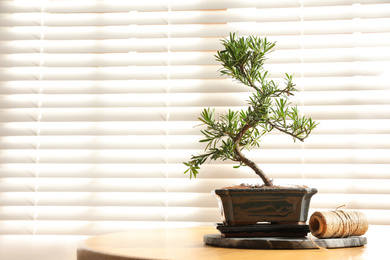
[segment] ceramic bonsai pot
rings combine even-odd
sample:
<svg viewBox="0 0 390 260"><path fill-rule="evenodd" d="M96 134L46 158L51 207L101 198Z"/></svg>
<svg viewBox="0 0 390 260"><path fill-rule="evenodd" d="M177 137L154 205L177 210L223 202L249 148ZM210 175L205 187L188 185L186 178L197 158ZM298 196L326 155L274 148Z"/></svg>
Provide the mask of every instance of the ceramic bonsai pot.
<svg viewBox="0 0 390 260"><path fill-rule="evenodd" d="M272 189L266 188L252 188L250 189L217 189L212 192L213 196L217 198L221 213L222 220L225 225L251 225L260 222L269 222L275 224L304 224L307 220L310 201L311 197L318 191L314 188L276 188Z"/></svg>

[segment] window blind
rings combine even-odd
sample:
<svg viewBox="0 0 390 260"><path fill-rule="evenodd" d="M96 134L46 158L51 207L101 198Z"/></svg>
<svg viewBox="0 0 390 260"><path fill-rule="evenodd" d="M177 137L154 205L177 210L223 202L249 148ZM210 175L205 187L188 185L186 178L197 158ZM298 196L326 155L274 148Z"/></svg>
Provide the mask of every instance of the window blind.
<svg viewBox="0 0 390 260"><path fill-rule="evenodd" d="M278 184L305 184L320 190L312 199L312 211L333 209L345 203L346 208L364 211L372 224L390 224L390 84L390 3L386 0L292 1L210 0L78 1L3 1L0 7L0 234L64 234L87 235L118 231L128 228L205 225L220 221L216 200L210 196L210 190L234 184L260 182L248 168L233 169L230 161L205 164L197 180L189 180L183 164L192 154L203 151L197 118L203 107L215 107L217 112L245 108L250 90L229 79L219 76L219 66L213 56L221 47L220 40L233 31L242 36L255 34L277 42L276 51L269 56L266 66L274 79L282 83L285 71L295 75L295 82L300 91L292 100L304 113L321 123L305 143L295 143L288 137L276 132L269 134L263 141L260 149L254 149L248 156L257 162Z"/></svg>

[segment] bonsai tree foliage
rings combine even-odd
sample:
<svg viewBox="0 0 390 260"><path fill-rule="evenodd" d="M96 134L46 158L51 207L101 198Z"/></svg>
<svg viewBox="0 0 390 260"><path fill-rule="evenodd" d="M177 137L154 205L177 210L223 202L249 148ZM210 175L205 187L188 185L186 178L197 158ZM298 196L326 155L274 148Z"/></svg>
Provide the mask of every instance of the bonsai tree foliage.
<svg viewBox="0 0 390 260"><path fill-rule="evenodd" d="M215 116L215 109L206 108L202 111L199 119L206 128L201 131L205 138L199 141L207 143L204 154L193 155L189 161L184 163L188 168L185 173L190 172L190 178L197 176L200 166L208 160L231 160L239 164L233 167L248 166L263 180L265 186L273 187L273 183L258 165L244 155L241 150L260 147L260 138L267 133L275 129L291 136L295 140L304 141L317 125L312 119L300 115L297 107L292 106L288 99L297 90L292 82L293 76L285 73L285 86L281 89L276 82L268 78L269 74L263 67L267 54L271 52L276 42L268 42L266 38L261 38L256 36L238 37L235 33L231 33L229 38L221 41L225 49L217 52L215 56L217 61L221 62L223 68L220 69L221 74L229 76L246 86L252 88L252 93L248 101L248 110L234 111L230 110L219 116Z"/></svg>

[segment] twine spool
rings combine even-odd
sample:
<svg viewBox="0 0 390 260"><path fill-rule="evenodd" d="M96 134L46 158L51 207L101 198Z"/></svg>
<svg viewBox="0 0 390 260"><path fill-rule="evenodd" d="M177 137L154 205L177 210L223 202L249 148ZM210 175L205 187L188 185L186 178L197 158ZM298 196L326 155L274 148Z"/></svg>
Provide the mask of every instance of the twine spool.
<svg viewBox="0 0 390 260"><path fill-rule="evenodd" d="M367 217L361 212L355 211L333 210L335 211L319 212L314 212L310 218L309 223L309 227L312 234L313 235L318 238L339 238L353 236L360 236L365 234L368 229L369 223Z"/></svg>

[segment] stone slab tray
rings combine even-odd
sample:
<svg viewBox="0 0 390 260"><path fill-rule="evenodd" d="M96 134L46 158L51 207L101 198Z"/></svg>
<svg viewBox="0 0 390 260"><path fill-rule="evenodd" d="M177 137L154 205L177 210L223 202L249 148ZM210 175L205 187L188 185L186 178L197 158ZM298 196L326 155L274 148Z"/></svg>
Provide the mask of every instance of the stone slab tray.
<svg viewBox="0 0 390 260"><path fill-rule="evenodd" d="M205 244L210 245L221 247L237 248L248 249L318 249L316 244L320 247L327 248L338 248L355 247L362 246L367 244L367 237L354 237L340 238L318 239L313 237L313 241L310 238L304 237L292 238L294 237L263 237L241 238L228 238L224 237L220 234L206 234L203 238Z"/></svg>

